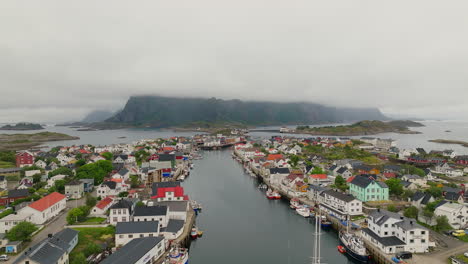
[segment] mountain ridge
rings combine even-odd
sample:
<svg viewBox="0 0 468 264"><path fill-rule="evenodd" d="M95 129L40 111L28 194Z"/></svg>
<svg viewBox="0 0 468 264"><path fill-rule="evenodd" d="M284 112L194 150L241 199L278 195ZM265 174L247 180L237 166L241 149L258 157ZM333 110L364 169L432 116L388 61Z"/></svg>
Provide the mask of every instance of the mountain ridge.
<svg viewBox="0 0 468 264"><path fill-rule="evenodd" d="M226 100L214 98L185 98L154 96L131 96L127 102L123 110L99 125L160 127L186 126L204 124L235 124L247 126L266 125L307 124L336 123L365 120L390 120L376 108L338 108L315 103L300 102L294 103L283 103L263 101L256 101Z"/></svg>

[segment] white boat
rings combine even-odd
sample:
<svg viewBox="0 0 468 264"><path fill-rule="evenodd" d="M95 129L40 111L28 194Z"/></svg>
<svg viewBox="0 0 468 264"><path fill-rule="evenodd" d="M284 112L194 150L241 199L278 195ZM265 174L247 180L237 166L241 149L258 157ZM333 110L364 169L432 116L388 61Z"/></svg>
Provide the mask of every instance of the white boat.
<svg viewBox="0 0 468 264"><path fill-rule="evenodd" d="M173 247L169 253L165 262L165 264L188 264L188 260L189 256L188 253L188 249L184 248L180 248L176 246L177 247Z"/></svg>
<svg viewBox="0 0 468 264"><path fill-rule="evenodd" d="M290 200L290 208L292 209L296 209L300 207L301 206L298 199L296 198L294 198Z"/></svg>
<svg viewBox="0 0 468 264"><path fill-rule="evenodd" d="M357 236L346 231L342 231L339 233L339 237L341 244L346 248L345 252L353 258L361 263L369 263L371 258L361 238Z"/></svg>
<svg viewBox="0 0 468 264"><path fill-rule="evenodd" d="M296 212L300 215L306 218L310 217L310 212L309 208L303 206L296 208Z"/></svg>
<svg viewBox="0 0 468 264"><path fill-rule="evenodd" d="M186 180L185 179L185 175L181 175L179 179L182 181Z"/></svg>

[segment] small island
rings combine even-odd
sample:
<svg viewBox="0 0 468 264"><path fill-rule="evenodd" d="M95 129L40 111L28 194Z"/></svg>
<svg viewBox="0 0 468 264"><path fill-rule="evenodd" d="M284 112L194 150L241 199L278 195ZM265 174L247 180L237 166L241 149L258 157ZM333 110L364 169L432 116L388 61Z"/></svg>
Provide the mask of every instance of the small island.
<svg viewBox="0 0 468 264"><path fill-rule="evenodd" d="M38 146L45 142L55 141L72 140L79 139L79 137L72 136L60 133L52 132L39 132L41 133L27 134L0 134L0 150L15 150L26 149Z"/></svg>
<svg viewBox="0 0 468 264"><path fill-rule="evenodd" d="M460 145L464 147L468 147L468 142L464 141L456 140L451 140L439 139L435 139L433 140L428 140L429 142L445 144L456 144Z"/></svg>
<svg viewBox="0 0 468 264"><path fill-rule="evenodd" d="M2 127L0 127L0 130L16 130L20 131L31 130L41 130L45 128L43 126L39 124L22 122L20 123L15 124L17 125L6 125Z"/></svg>
<svg viewBox="0 0 468 264"><path fill-rule="evenodd" d="M404 134L419 134L422 132L414 131L410 130L409 127L419 127L424 126L423 124L411 121L394 121L386 122L374 120L373 121L365 120L350 125L334 126L315 127L303 126L298 126L295 132L298 133L315 135L344 136L349 136L372 135L383 133L391 133L389 132Z"/></svg>

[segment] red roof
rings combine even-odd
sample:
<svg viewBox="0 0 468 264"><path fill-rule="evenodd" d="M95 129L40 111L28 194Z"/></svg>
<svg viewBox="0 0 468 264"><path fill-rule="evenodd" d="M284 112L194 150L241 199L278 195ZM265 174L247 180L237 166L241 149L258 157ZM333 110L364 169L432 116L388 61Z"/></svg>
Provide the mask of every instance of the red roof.
<svg viewBox="0 0 468 264"><path fill-rule="evenodd" d="M166 193L169 192L174 192L174 197L183 197L183 200L189 200L187 195L184 195L184 188L179 186L175 186L177 187L173 187L159 188L157 189L157 193L156 195L151 197L151 199L164 198L166 197Z"/></svg>
<svg viewBox="0 0 468 264"><path fill-rule="evenodd" d="M82 154L89 154L92 153L84 149L80 149L79 152Z"/></svg>
<svg viewBox="0 0 468 264"><path fill-rule="evenodd" d="M383 173L384 177L389 178L396 178L396 174L394 173L384 173L384 175Z"/></svg>
<svg viewBox="0 0 468 264"><path fill-rule="evenodd" d="M312 178L315 179L327 179L327 175L325 174L313 174L309 176Z"/></svg>
<svg viewBox="0 0 468 264"><path fill-rule="evenodd" d="M102 210L103 209L109 205L109 204L114 200L109 197L106 197L106 198L100 201L96 206L98 208Z"/></svg>
<svg viewBox="0 0 468 264"><path fill-rule="evenodd" d="M349 182L353 181L353 179L357 176L351 176L353 177L349 177L346 181L347 183L351 183Z"/></svg>
<svg viewBox="0 0 468 264"><path fill-rule="evenodd" d="M278 160L283 158L283 155L281 154L269 154L267 158L267 160Z"/></svg>
<svg viewBox="0 0 468 264"><path fill-rule="evenodd" d="M30 204L29 207L30 207L41 212L49 208L64 199L66 199L65 195L61 194L57 192L54 192Z"/></svg>
<svg viewBox="0 0 468 264"><path fill-rule="evenodd" d="M163 151L174 151L175 149L176 148L170 147L163 147Z"/></svg>

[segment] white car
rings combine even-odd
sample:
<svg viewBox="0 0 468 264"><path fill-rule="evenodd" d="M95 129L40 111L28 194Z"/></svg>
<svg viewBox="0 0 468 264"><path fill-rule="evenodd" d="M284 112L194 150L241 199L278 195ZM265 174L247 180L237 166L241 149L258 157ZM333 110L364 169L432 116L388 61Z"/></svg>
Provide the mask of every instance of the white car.
<svg viewBox="0 0 468 264"><path fill-rule="evenodd" d="M0 261L8 261L9 259L8 255L0 255Z"/></svg>
<svg viewBox="0 0 468 264"><path fill-rule="evenodd" d="M465 252L464 255L466 257L468 257L468 252Z"/></svg>

